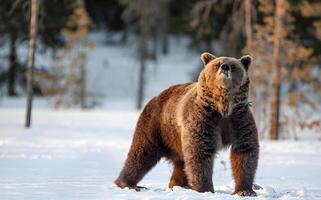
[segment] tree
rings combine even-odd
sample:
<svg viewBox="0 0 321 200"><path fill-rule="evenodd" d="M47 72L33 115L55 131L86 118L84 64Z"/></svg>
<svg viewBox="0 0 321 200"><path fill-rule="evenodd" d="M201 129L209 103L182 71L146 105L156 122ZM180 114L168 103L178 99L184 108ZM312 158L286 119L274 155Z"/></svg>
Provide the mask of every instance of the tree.
<svg viewBox="0 0 321 200"><path fill-rule="evenodd" d="M252 11L251 0L245 0L244 3L244 18L245 24L246 40L246 44L245 49L246 47L246 52L251 53L252 51L253 36L252 35Z"/></svg>
<svg viewBox="0 0 321 200"><path fill-rule="evenodd" d="M163 19L159 9L161 6L161 0L150 1L148 0L122 0L121 2L125 7L122 17L128 27L135 32L137 31L139 35L138 47L138 55L140 64L139 66L138 83L137 98L136 105L137 109L141 109L143 104L145 88L146 79L145 77L147 62L148 59L157 56L152 54L148 47L147 42L156 38L153 38L157 32L159 32L158 26L159 22Z"/></svg>
<svg viewBox="0 0 321 200"><path fill-rule="evenodd" d="M87 36L90 26L91 21L85 8L83 0L77 0L74 5L73 11L68 18L66 22L66 26L61 30L66 39L66 43L62 52L58 52L60 60L59 69L57 69L61 75L61 77L54 81L59 82L55 85L63 85L60 88L58 93L55 107L58 108L63 104L68 105L80 105L81 109L85 109L89 107L87 98L88 96L88 92L86 88L86 78L87 74L86 65L86 61L88 50L94 45L87 38Z"/></svg>
<svg viewBox="0 0 321 200"><path fill-rule="evenodd" d="M33 96L33 71L35 55L36 41L37 21L37 8L38 4L37 0L31 0L31 10L30 25L29 46L28 63L27 84L27 105L26 116L25 127L30 127L31 119L32 100Z"/></svg>
<svg viewBox="0 0 321 200"><path fill-rule="evenodd" d="M273 49L273 55L272 68L273 72L272 79L272 88L271 111L271 121L270 138L273 140L277 140L279 137L279 123L280 103L280 96L281 78L280 61L279 63L280 57L280 41L284 36L283 29L283 25L282 23L284 16L286 10L285 9L286 3L285 5L285 0L276 0L275 12L274 21L274 26Z"/></svg>
<svg viewBox="0 0 321 200"><path fill-rule="evenodd" d="M160 28L161 46L161 51L163 55L166 55L169 51L169 43L168 39L169 31L169 19L170 21L169 14L169 0L162 0L160 3L161 15Z"/></svg>

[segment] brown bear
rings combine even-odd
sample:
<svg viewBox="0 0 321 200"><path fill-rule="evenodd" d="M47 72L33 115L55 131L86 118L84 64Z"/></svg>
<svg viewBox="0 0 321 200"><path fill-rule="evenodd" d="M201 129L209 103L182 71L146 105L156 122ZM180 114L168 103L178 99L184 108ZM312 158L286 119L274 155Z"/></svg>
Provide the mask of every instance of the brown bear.
<svg viewBox="0 0 321 200"><path fill-rule="evenodd" d="M175 85L165 90L151 100L144 108L139 118L135 131L131 147L124 166L115 184L122 188L127 187L136 189L140 188L137 184L143 177L163 156L173 163L174 168L168 187L179 186L193 189L200 192L214 192L212 177L214 157L218 150L231 146L231 166L235 184L235 190L233 194L244 196L252 196L256 195L252 188L254 178L258 162L259 150L258 135L255 122L249 107L248 97L249 87L248 69L252 61L250 56L244 56L239 59L231 57L216 57L209 53L202 53L201 58L205 67L201 72L197 82Z"/></svg>

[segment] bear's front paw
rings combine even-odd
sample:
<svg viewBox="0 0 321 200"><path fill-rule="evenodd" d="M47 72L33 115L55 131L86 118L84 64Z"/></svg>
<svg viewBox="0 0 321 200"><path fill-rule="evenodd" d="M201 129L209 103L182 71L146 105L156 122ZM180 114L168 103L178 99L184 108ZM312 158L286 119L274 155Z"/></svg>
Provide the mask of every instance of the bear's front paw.
<svg viewBox="0 0 321 200"><path fill-rule="evenodd" d="M239 196L249 196L253 197L257 196L256 192L252 191L244 191L246 190L242 191L234 192L233 195L235 195L235 194Z"/></svg>

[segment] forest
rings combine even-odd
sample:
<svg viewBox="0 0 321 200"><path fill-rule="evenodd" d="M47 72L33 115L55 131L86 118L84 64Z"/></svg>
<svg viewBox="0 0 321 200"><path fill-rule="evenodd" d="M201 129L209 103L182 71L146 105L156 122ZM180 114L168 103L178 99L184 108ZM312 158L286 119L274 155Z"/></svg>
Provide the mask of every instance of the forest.
<svg viewBox="0 0 321 200"><path fill-rule="evenodd" d="M320 96L321 12L321 6L319 1L276 1L268 0L252 1L248 0L240 1L229 0L225 1L206 0L202 1L172 1L166 0L144 1L109 0L77 1L73 0L57 1L44 1L39 2L37 14L38 21L37 42L37 56L50 55L52 62L46 66L41 63L35 65L33 89L36 96L55 96L55 107L67 106L87 108L95 107L99 91L86 91L86 71L91 70L86 61L91 58L87 55L97 46L95 39L89 39L89 35L94 32L102 34L105 46L115 45L126 48L128 46L136 48L129 53L136 52L134 56L138 63L135 93L132 100L138 109L142 107L146 98L145 91L146 79L150 65L156 65L159 58L173 55L171 41L175 38L183 38L187 41L180 51L194 53L195 57L202 52L207 51L219 55L238 57L249 53L255 60L250 72L251 82L251 101L262 132L270 128L269 136L273 139L285 137L295 138L297 130L305 128L320 128L320 121L311 112L320 109ZM19 56L19 49L27 48L29 29L30 1L11 1L3 1L1 8L1 56L0 81L2 94L6 96L23 96L26 92L27 54ZM202 66L198 63L190 73L189 81L196 80ZM278 134L280 128L284 135Z"/></svg>

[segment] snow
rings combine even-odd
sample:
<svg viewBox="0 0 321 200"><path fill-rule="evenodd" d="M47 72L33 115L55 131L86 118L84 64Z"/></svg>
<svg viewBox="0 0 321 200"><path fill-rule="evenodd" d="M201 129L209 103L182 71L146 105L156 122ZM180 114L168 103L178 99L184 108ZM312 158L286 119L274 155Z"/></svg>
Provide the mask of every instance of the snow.
<svg viewBox="0 0 321 200"><path fill-rule="evenodd" d="M23 129L24 107L0 106L0 199L6 200L17 199L55 199L59 200L70 199L182 199L280 199L284 200L293 199L321 199L321 142L316 140L304 141L261 141L261 148L259 164L255 183L263 186L264 190L257 190L258 197L248 197L244 198L230 195L233 191L233 181L228 160L229 152L225 151L220 152L220 156L227 164L227 170L220 162L220 158L216 159L213 181L216 193L198 193L194 191L176 187L171 191L167 186L172 169L170 164L163 160L141 181L141 185L151 189L139 192L126 189L119 189L113 184L123 164L130 144L133 131L140 112L129 110L103 110L99 109L87 111L75 110L65 110L59 111L39 106L35 108L33 114L32 129Z"/></svg>
<svg viewBox="0 0 321 200"><path fill-rule="evenodd" d="M138 38L131 38L127 45L114 45L110 46L103 45L106 39L102 32L94 32L89 35L89 40L95 41L96 47L89 52L87 63L88 90L108 98L119 99L130 98L135 99L137 94L137 88L139 69L140 64L137 58L138 54L136 44ZM149 99L154 96L162 90L172 85L191 81L192 77L192 72L197 70L201 64L200 55L191 51L186 51L186 47L189 43L189 39L182 37L172 37L170 40L170 53L166 55L158 55L157 61L147 61L145 80L146 78L145 99Z"/></svg>

